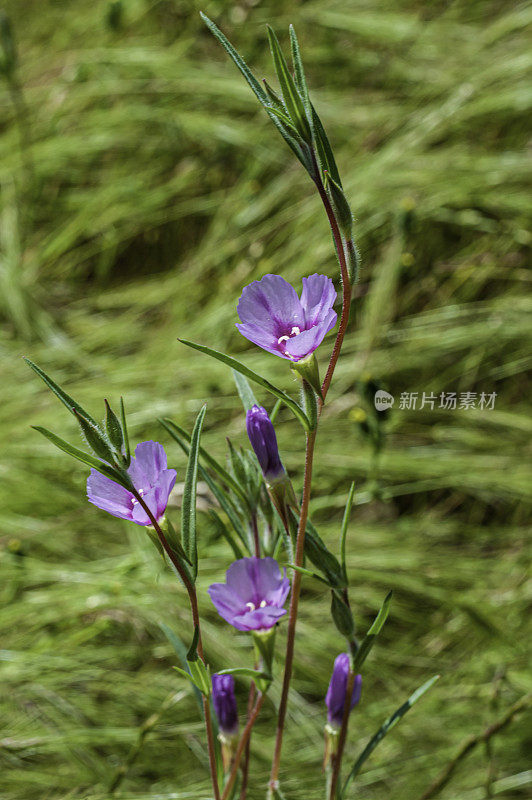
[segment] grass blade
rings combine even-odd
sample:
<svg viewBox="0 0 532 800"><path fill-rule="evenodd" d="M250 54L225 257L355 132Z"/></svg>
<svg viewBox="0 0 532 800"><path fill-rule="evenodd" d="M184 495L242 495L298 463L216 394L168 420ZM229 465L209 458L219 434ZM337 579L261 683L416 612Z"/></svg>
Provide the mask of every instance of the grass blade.
<svg viewBox="0 0 532 800"><path fill-rule="evenodd" d="M183 548L191 564L194 578L197 576L198 566L196 524L196 503L199 447L202 427L206 411L206 405L204 405L197 416L191 439L189 458L185 478L182 502L182 525L181 534Z"/></svg>
<svg viewBox="0 0 532 800"><path fill-rule="evenodd" d="M383 626L388 616L390 606L393 593L391 590L386 596L384 601L378 614L363 640L354 660L353 667L354 671L358 672L368 656L374 644L376 638Z"/></svg>
<svg viewBox="0 0 532 800"><path fill-rule="evenodd" d="M386 735L400 720L410 709L418 699L430 689L440 676L436 675L426 682L413 693L404 704L399 707L383 724L369 742L355 763L344 784L341 794L341 799L345 798L345 794L350 783L358 774L363 764Z"/></svg>

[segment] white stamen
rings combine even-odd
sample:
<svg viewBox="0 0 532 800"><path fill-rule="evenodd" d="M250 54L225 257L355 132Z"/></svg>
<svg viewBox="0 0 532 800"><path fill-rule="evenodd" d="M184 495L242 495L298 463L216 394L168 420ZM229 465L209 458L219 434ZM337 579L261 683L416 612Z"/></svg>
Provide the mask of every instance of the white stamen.
<svg viewBox="0 0 532 800"><path fill-rule="evenodd" d="M300 332L300 328L297 326L293 326L291 330L290 336L292 336L299 335L301 331Z"/></svg>
<svg viewBox="0 0 532 800"><path fill-rule="evenodd" d="M285 335L278 338L278 344L282 344L284 341L288 341L290 337L287 335Z"/></svg>
<svg viewBox="0 0 532 800"><path fill-rule="evenodd" d="M132 499L132 504L133 506L137 504L138 504L139 501L134 497ZM143 494L143 491L144 490L140 489L139 488L138 493L142 498Z"/></svg>
<svg viewBox="0 0 532 800"><path fill-rule="evenodd" d="M246 605L249 610L250 611L254 611L256 610L256 606L251 602L247 602Z"/></svg>
<svg viewBox="0 0 532 800"><path fill-rule="evenodd" d="M266 607L267 606L267 602L264 600L262 600L259 607L262 608Z"/></svg>

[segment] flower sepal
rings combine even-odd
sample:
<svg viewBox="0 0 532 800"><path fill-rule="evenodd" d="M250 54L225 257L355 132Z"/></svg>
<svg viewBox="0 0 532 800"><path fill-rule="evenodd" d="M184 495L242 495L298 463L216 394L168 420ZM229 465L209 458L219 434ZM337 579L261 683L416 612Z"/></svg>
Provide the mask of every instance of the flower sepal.
<svg viewBox="0 0 532 800"><path fill-rule="evenodd" d="M302 379L308 383L319 397L322 398L321 384L319 375L319 371L317 359L315 353L313 352L305 358L294 362L290 365L292 370L300 375Z"/></svg>
<svg viewBox="0 0 532 800"><path fill-rule="evenodd" d="M252 632L253 641L257 662L261 664L261 670L263 677L256 679L257 687L263 693L267 691L273 679L273 661L275 646L276 628L272 628L265 630L257 630Z"/></svg>
<svg viewBox="0 0 532 800"><path fill-rule="evenodd" d="M285 530L289 531L290 512L290 508L298 511L297 501L292 484L288 476L285 472L273 481L266 481L266 486L270 497L283 523Z"/></svg>

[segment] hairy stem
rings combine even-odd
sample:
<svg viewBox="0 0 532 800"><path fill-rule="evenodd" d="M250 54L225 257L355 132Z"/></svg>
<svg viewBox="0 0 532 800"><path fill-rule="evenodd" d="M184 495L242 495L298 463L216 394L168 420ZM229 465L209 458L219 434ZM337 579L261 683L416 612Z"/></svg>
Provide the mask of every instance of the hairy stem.
<svg viewBox="0 0 532 800"><path fill-rule="evenodd" d="M133 487L131 491L149 518L163 548L182 580L188 594L194 626L198 629L199 635L197 648L200 658L205 662L201 633L197 596L195 587L189 576L173 552L158 522L138 491ZM203 707L207 737L210 771L213 790L215 800L220 800L220 792L218 782L214 739L209 700L202 693Z"/></svg>

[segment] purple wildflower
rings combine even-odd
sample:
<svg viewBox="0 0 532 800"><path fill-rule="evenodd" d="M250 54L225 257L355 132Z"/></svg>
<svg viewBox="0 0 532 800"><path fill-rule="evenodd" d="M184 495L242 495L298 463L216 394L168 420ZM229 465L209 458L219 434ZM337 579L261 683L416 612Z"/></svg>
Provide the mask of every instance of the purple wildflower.
<svg viewBox="0 0 532 800"><path fill-rule="evenodd" d="M290 582L286 575L286 569L283 576L276 561L272 558L247 557L234 562L226 572L226 584L217 583L210 586L208 590L212 601L220 615L238 630L247 631L259 631L271 629L286 612L283 606L290 589Z"/></svg>
<svg viewBox="0 0 532 800"><path fill-rule="evenodd" d="M325 700L328 711L328 721L331 726L336 727L340 727L342 723L349 671L349 657L347 653L341 653L335 660L332 674ZM351 705L351 709L360 701L362 679L361 675L356 675L352 696Z"/></svg>
<svg viewBox="0 0 532 800"><path fill-rule="evenodd" d="M284 475L285 471L280 459L275 431L274 427L265 409L256 405L247 411L246 426L248 436L264 476L268 482L274 481Z"/></svg>
<svg viewBox="0 0 532 800"><path fill-rule="evenodd" d="M220 731L224 735L230 737L235 735L238 731L239 724L238 719L238 712L234 688L234 679L232 675L226 675L212 674L212 699L218 722Z"/></svg>
<svg viewBox="0 0 532 800"><path fill-rule="evenodd" d="M170 493L176 481L176 470L167 468L167 457L161 444L150 440L136 445L135 454L127 471L135 487L158 522L164 515ZM93 469L87 481L87 495L90 502L114 516L128 520L142 526L151 526L151 521L138 501L130 491Z"/></svg>
<svg viewBox="0 0 532 800"><path fill-rule="evenodd" d="M303 289L300 299L293 287L279 275L267 274L259 281L255 281L244 288L237 307L241 323L236 326L242 334L251 341L271 353L292 361L298 361L310 355L319 345L325 336L335 325L337 318L333 305L337 295L332 280L326 276L315 274L303 279Z"/></svg>

